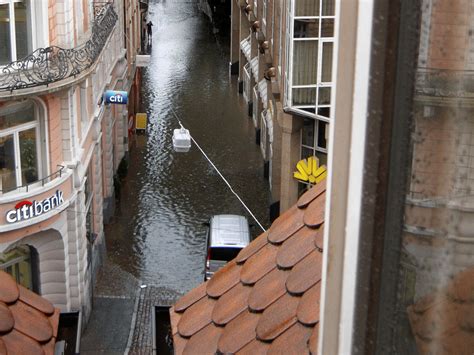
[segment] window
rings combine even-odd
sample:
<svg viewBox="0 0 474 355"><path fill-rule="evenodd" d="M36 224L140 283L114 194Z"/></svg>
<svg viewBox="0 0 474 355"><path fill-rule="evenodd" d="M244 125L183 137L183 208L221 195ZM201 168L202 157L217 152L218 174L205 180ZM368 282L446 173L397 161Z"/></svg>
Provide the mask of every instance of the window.
<svg viewBox="0 0 474 355"><path fill-rule="evenodd" d="M33 270L38 268L31 266L36 266L36 251L28 246L23 245L4 253L0 253L0 269L11 275L17 283L27 288L36 292L38 291L37 284Z"/></svg>
<svg viewBox="0 0 474 355"><path fill-rule="evenodd" d="M0 0L0 65L4 65L23 58L32 52L31 15L29 1L21 0Z"/></svg>
<svg viewBox="0 0 474 355"><path fill-rule="evenodd" d="M309 0L295 0L290 2L287 15L288 21L287 46L287 63L286 71L287 83L285 95L287 106L299 113L311 117L329 119L331 110L330 106L334 33L335 17L334 0L313 1Z"/></svg>
<svg viewBox="0 0 474 355"><path fill-rule="evenodd" d="M300 159L306 159L315 155L319 160L319 165L327 165L327 142L329 126L327 122L315 119L305 118L301 136L301 152ZM312 184L299 181L299 192L305 191Z"/></svg>
<svg viewBox="0 0 474 355"><path fill-rule="evenodd" d="M45 156L44 149L45 149L41 139L43 135L42 133L37 106L32 100L25 103L13 103L0 108L0 191L4 193L15 189L18 187L28 185L37 181L43 177L43 165L41 157Z"/></svg>

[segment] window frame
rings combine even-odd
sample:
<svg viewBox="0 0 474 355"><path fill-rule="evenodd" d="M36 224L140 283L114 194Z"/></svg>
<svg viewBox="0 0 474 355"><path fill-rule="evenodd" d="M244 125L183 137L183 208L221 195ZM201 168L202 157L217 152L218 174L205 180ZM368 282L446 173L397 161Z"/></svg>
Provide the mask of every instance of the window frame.
<svg viewBox="0 0 474 355"><path fill-rule="evenodd" d="M31 102L34 108L34 119L35 120L1 130L0 131L0 137L13 136L16 183L16 187L8 191L4 192L0 191L2 195L14 192L20 188L28 185L34 187L39 185L42 179L44 179L48 174L48 166L46 157L47 155L47 147L41 143L46 140L46 128L43 123L45 122L41 114L41 111L38 104L34 99L28 102ZM20 147L20 133L34 128L35 129L36 139L36 155L38 176L37 181L30 183L22 184L22 177L21 156ZM21 111L26 104L20 104L15 111ZM2 111L2 108L0 108L0 115Z"/></svg>
<svg viewBox="0 0 474 355"><path fill-rule="evenodd" d="M330 113L334 110L331 99L329 104L319 105L319 89L323 87L327 87L333 90L333 81L327 82L322 82L323 52L324 43L333 43L332 58L334 64L335 52L335 33L337 25L336 17L336 13L332 16L322 16L323 1L319 1L319 16L295 16L295 0L289 0L286 12L287 25L286 38L286 66L285 70L286 78L285 93L284 93L286 109L307 117L315 118L323 120L331 120L329 113L329 117L323 116L318 113L318 108L329 108ZM316 64L316 83L305 85L296 85L293 83L294 71L294 42L317 41L317 46L318 50ZM318 20L318 37L314 37L294 38L294 32L295 20L307 20L314 19ZM315 104L293 104L293 89L310 89L315 88ZM321 26L323 20L331 18L334 22L334 32L332 37L322 37L321 34L322 29ZM335 70L334 65L332 65L332 73ZM314 109L314 113L306 111Z"/></svg>

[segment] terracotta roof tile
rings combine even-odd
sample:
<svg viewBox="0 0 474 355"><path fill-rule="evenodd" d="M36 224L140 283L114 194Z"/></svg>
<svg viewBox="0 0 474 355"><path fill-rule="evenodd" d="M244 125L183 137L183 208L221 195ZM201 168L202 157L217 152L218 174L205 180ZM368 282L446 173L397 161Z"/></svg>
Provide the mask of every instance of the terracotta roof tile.
<svg viewBox="0 0 474 355"><path fill-rule="evenodd" d="M0 354L2 355L6 355L7 353L7 349L5 344L3 340L0 337Z"/></svg>
<svg viewBox="0 0 474 355"><path fill-rule="evenodd" d="M324 239L324 224L322 224L315 234L314 237L314 242L317 249L321 252L323 251Z"/></svg>
<svg viewBox="0 0 474 355"><path fill-rule="evenodd" d="M286 293L286 282L289 272L282 270L275 269L269 273L255 285L248 299L248 306L253 311L260 312L262 311Z"/></svg>
<svg viewBox="0 0 474 355"><path fill-rule="evenodd" d="M15 329L11 330L13 331L1 336L4 343L7 349L7 354L33 354L38 355L45 354L44 350L41 344L29 337L23 334Z"/></svg>
<svg viewBox="0 0 474 355"><path fill-rule="evenodd" d="M8 273L0 271L0 298L11 301L7 303L0 302L0 354L45 354L50 355L54 354L55 337L57 336L60 309L55 309L49 302L38 295L16 284Z"/></svg>
<svg viewBox="0 0 474 355"><path fill-rule="evenodd" d="M185 337L190 337L210 323L211 323L211 316L214 306L216 302L214 299L206 297L194 304L186 310L179 321L177 326L179 334Z"/></svg>
<svg viewBox="0 0 474 355"><path fill-rule="evenodd" d="M6 303L11 303L15 302L18 298L19 296L19 292L18 287L16 283L7 273L0 271L0 301Z"/></svg>
<svg viewBox="0 0 474 355"><path fill-rule="evenodd" d="M256 339L255 339L240 350L235 354L240 355L258 355L262 354L262 355L267 353L269 348L270 348L270 343L260 341Z"/></svg>
<svg viewBox="0 0 474 355"><path fill-rule="evenodd" d="M412 332L415 338L418 350L420 354L462 354L471 355L474 348L474 300L472 284L474 273L474 266L455 276L448 286L424 297L419 301L413 305L408 307L408 316Z"/></svg>
<svg viewBox="0 0 474 355"><path fill-rule="evenodd" d="M49 316L49 321L51 325L53 333L53 337L55 337L56 338L58 334L59 321L60 315L60 310L57 308L55 308L53 314Z"/></svg>
<svg viewBox="0 0 474 355"><path fill-rule="evenodd" d="M324 191L320 196L313 200L305 211L304 216L304 222L306 226L313 227L317 227L321 225L324 221L325 207L325 200L326 194Z"/></svg>
<svg viewBox="0 0 474 355"><path fill-rule="evenodd" d="M206 296L206 289L207 285L203 283L198 286L179 299L179 300L174 306L174 310L177 312L183 312L187 308L198 301L205 296Z"/></svg>
<svg viewBox="0 0 474 355"><path fill-rule="evenodd" d="M276 256L278 252L279 248L271 244L267 244L255 254L246 261L242 267L242 271L240 275L240 280L245 284L254 284L266 274L276 267Z"/></svg>
<svg viewBox="0 0 474 355"><path fill-rule="evenodd" d="M309 354L309 350L307 344L312 332L313 328L311 327L307 327L299 323L296 323L292 326L274 341L273 342L268 352L268 355L275 355L279 354L283 355L292 354L296 354L300 355Z"/></svg>
<svg viewBox="0 0 474 355"><path fill-rule="evenodd" d="M319 331L319 323L320 325L319 321L314 327L311 335L309 339L308 345L310 353L314 355L317 354L318 354L317 347L318 349Z"/></svg>
<svg viewBox="0 0 474 355"><path fill-rule="evenodd" d="M47 318L44 314L24 303L20 301L9 307L14 319L15 325L15 329L39 342L47 342L53 335L53 330Z"/></svg>
<svg viewBox="0 0 474 355"><path fill-rule="evenodd" d="M215 354L217 350L217 344L224 329L223 327L217 327L211 323L207 326L198 332L189 340L184 348L183 353L184 355L189 354L189 355L202 354Z"/></svg>
<svg viewBox="0 0 474 355"><path fill-rule="evenodd" d="M237 265L235 261L231 261L221 269L216 272L211 279L207 282L207 286L206 290L207 294L211 297L217 298L223 294L239 282L240 278L240 270L241 266Z"/></svg>
<svg viewBox="0 0 474 355"><path fill-rule="evenodd" d="M315 249L314 238L315 233L314 230L307 228L302 228L292 236L284 242L284 247L280 248L277 257L276 261L278 266L282 268L291 268L298 262Z"/></svg>
<svg viewBox="0 0 474 355"><path fill-rule="evenodd" d="M311 287L321 280L321 273L322 255L318 250L314 250L296 265L292 270L287 280L286 285L288 291L293 294L302 294Z"/></svg>
<svg viewBox="0 0 474 355"><path fill-rule="evenodd" d="M252 288L239 283L220 297L215 306L212 315L212 320L215 324L220 325L225 325L243 311L248 308L248 298Z"/></svg>
<svg viewBox="0 0 474 355"><path fill-rule="evenodd" d="M258 339L265 341L269 341L273 340L291 326L297 322L296 313L300 298L286 294L280 298L263 312L256 329Z"/></svg>
<svg viewBox="0 0 474 355"><path fill-rule="evenodd" d="M304 226L303 218L304 214L304 210L297 208L297 206L293 206L287 211L282 215L274 221L268 232L268 240L273 243L281 243L289 237L299 229Z"/></svg>
<svg viewBox="0 0 474 355"><path fill-rule="evenodd" d="M171 330L173 335L177 333L178 331L177 325L182 315L182 313L179 313L175 311L174 307L172 307L170 308L170 312Z"/></svg>
<svg viewBox="0 0 474 355"><path fill-rule="evenodd" d="M321 282L319 282L309 289L302 297L299 305L297 311L297 317L300 322L305 325L314 325L319 321L320 307Z"/></svg>
<svg viewBox="0 0 474 355"><path fill-rule="evenodd" d="M181 337L178 332L173 338L173 346L175 354L183 354L183 353L188 341L188 339Z"/></svg>
<svg viewBox="0 0 474 355"><path fill-rule="evenodd" d="M253 340L255 339L257 324L260 318L260 314L252 313L247 310L243 312L237 317L229 323L227 324L221 337L218 343L218 350L222 353L235 353Z"/></svg>
<svg viewBox="0 0 474 355"><path fill-rule="evenodd" d="M211 280L195 289L176 303L175 308L170 308L175 353L204 354L222 353L255 354L277 353L286 354L305 354L318 340L319 300L322 259L324 204L325 184L315 187L300 198L298 205L291 208L273 223L268 232L262 234L239 253L236 259L215 274Z"/></svg>
<svg viewBox="0 0 474 355"><path fill-rule="evenodd" d="M0 302L0 333L9 332L14 326L14 321L12 313L10 311L8 306L3 303Z"/></svg>
<svg viewBox="0 0 474 355"><path fill-rule="evenodd" d="M306 208L309 204L326 190L326 180L325 180L323 181L322 181L307 192L301 196L297 202L297 206L300 208Z"/></svg>
<svg viewBox="0 0 474 355"><path fill-rule="evenodd" d="M245 248L241 250L235 260L239 264L244 262L250 257L257 252L264 246L268 243L268 241L267 237L268 233L266 232L264 233L263 233L255 239Z"/></svg>
<svg viewBox="0 0 474 355"><path fill-rule="evenodd" d="M36 309L41 312L47 315L52 315L55 310L53 306L50 302L43 298L38 296L38 295L31 291L20 285L19 288L20 300L28 304Z"/></svg>

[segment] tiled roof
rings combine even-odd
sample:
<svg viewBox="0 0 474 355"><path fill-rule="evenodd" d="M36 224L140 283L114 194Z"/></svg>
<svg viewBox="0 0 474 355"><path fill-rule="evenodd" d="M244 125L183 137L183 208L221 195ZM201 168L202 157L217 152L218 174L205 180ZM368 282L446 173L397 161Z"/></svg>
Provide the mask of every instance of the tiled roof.
<svg viewBox="0 0 474 355"><path fill-rule="evenodd" d="M10 275L0 270L0 354L7 354L11 355L18 354L54 354L54 350L58 327L60 310L55 308L50 302L38 295L20 285L17 285Z"/></svg>
<svg viewBox="0 0 474 355"><path fill-rule="evenodd" d="M220 353L255 354L259 353L278 354L316 354L319 325L319 307L321 280L323 233L325 194L325 180L304 194L295 205L277 219L267 232L263 233L239 253L237 257L214 275L212 279L192 290L181 298L170 310L175 354L211 354Z"/></svg>
<svg viewBox="0 0 474 355"><path fill-rule="evenodd" d="M418 349L420 354L443 354L472 355L474 351L474 266L457 274L447 287L427 296L408 308L409 319L412 331L415 337Z"/></svg>

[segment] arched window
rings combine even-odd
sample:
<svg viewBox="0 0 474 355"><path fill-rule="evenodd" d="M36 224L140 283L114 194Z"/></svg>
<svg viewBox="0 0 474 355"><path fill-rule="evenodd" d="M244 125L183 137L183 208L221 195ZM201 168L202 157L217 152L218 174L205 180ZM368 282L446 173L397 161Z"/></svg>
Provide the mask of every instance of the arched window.
<svg viewBox="0 0 474 355"><path fill-rule="evenodd" d="M39 109L37 104L30 99L29 101L12 103L0 108L0 192L4 193L15 189L19 187L31 184L39 180L45 176L43 169L46 169L43 163L45 144L42 144L43 131L39 117Z"/></svg>

